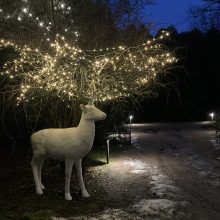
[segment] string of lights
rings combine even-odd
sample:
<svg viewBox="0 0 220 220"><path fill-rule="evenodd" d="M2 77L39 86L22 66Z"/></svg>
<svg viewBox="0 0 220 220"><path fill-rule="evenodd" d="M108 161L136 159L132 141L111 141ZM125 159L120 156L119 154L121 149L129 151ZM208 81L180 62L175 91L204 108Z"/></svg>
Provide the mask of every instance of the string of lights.
<svg viewBox="0 0 220 220"><path fill-rule="evenodd" d="M20 91L17 97L17 103L25 102L29 102L35 99L40 93L46 96L50 93L55 95L62 100L87 100L93 97L98 101L102 102L114 99L119 99L128 97L132 95L142 95L147 91L148 87L152 82L157 80L158 74L165 74L167 69L172 63L176 62L176 58L163 46L159 42L170 35L165 30L157 39L149 40L145 43L135 47L129 47L121 46L114 48L97 49L86 51L81 50L77 45L72 45L66 41L65 37L58 35L54 41L49 44L49 48L46 52L36 48L32 48L26 44L22 47L17 45L11 41L0 40L0 47L5 47L12 46L18 51L19 57L6 63L2 75L8 77L13 85L13 91ZM14 81L20 82L14 90Z"/></svg>
<svg viewBox="0 0 220 220"><path fill-rule="evenodd" d="M20 115L24 114L27 125L27 129L33 132L40 123L52 127L67 127L73 124L77 126L79 117L79 103L87 103L92 97L99 105L114 102L114 112L126 105L130 99L133 104L141 97L148 97L154 95L156 88L164 85L161 79L168 74L176 61L175 53L166 47L166 42L171 38L168 32L162 31L158 38L147 38L145 42L142 37L135 46L120 45L116 42L114 47L111 41L99 41L103 36L98 33L93 36L84 26L84 18L78 17L79 8L65 0L60 1L56 0L27 0L13 1L8 5L6 0L2 0L0 4L0 29L1 33L0 46L0 52L4 54L7 61L0 68L0 81L1 85L0 94L2 100L7 107ZM105 25L105 21L93 25ZM108 44L112 47L103 47ZM105 27L103 31L107 33ZM5 113L10 112L5 109Z"/></svg>
<svg viewBox="0 0 220 220"><path fill-rule="evenodd" d="M165 75L170 67L176 60L174 54L165 47L161 42L170 37L168 32L162 31L160 37L150 39L139 45L131 47L122 45L114 47L100 48L96 48L88 50L82 50L77 44L80 34L75 27L72 15L72 7L65 1L56 1L56 0L45 2L43 9L40 2L32 2L32 0L22 0L16 8L10 13L5 9L0 9L0 19L7 21L15 21L21 26L30 24L41 32L42 39L37 38L44 42L43 46L39 45L38 47L17 40L0 39L0 48L12 47L18 54L16 58L5 63L1 74L7 83L7 91L11 94L10 97L16 97L17 104L35 102L39 97L44 100L50 96L56 97L67 104L74 100L87 101L92 97L97 101L104 102L117 99L119 100L136 95L141 96L148 94L150 89L150 85L160 83L158 79L158 75ZM55 34L57 30L55 27L59 20L59 34Z"/></svg>
<svg viewBox="0 0 220 220"><path fill-rule="evenodd" d="M38 29L43 33L42 41L49 41L53 40L51 36L53 34L56 22L51 14L51 6L45 0L44 7L37 6L37 4L41 4L41 2L37 3L38 2L33 2L29 0L23 0L16 3L20 5L12 11L14 12L9 12L0 7L0 20L5 20L3 21L10 22L17 21L19 26L25 25L25 23L31 24L35 30ZM63 2L57 1L53 1L53 9L59 19L59 23L63 24L59 27L59 31L64 33L68 33L74 36L76 40L79 36L79 33L73 24L74 22L73 18L69 19L71 12L72 8L64 0ZM42 14L42 9L44 11Z"/></svg>

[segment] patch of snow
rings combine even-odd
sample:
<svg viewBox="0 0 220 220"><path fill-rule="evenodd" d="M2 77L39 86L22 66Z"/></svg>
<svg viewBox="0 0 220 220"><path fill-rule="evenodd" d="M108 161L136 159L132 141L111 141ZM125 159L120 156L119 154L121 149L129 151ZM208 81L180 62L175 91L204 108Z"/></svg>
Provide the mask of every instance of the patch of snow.
<svg viewBox="0 0 220 220"><path fill-rule="evenodd" d="M150 169L150 167L146 166L143 162L139 160L133 159L127 158L129 159L127 159L122 163L129 166L132 168L131 173L135 174L139 174L147 172L146 171L146 169Z"/></svg>
<svg viewBox="0 0 220 220"><path fill-rule="evenodd" d="M126 164L124 165L128 165L132 167L132 168L136 168L140 169L144 168L144 164L139 160L136 160L128 159L122 163Z"/></svg>
<svg viewBox="0 0 220 220"><path fill-rule="evenodd" d="M107 209L100 213L95 216L80 216L67 218L63 218L53 217L52 220L112 220L110 219L119 220L124 220L124 219L128 220L141 219L139 220L143 219L139 217L126 212L121 209Z"/></svg>
<svg viewBox="0 0 220 220"><path fill-rule="evenodd" d="M137 149L143 149L139 146L134 147Z"/></svg>
<svg viewBox="0 0 220 220"><path fill-rule="evenodd" d="M171 180L170 180L168 176L163 174L157 174L159 175L154 175L150 178L152 179L151 184L155 184L155 185L163 183L169 184L173 184L175 183Z"/></svg>
<svg viewBox="0 0 220 220"><path fill-rule="evenodd" d="M139 216L149 219L173 219L178 216L182 216L183 214L180 210L180 208L185 206L186 204L186 202L177 202L166 199L150 199L148 200L144 199L142 200L133 206L134 211L138 213Z"/></svg>
<svg viewBox="0 0 220 220"><path fill-rule="evenodd" d="M131 170L131 173L135 174L139 174L147 172L145 171L147 170L136 169L135 170Z"/></svg>
<svg viewBox="0 0 220 220"><path fill-rule="evenodd" d="M211 142L214 146L218 146L216 147L214 148L217 148L219 147L219 145L216 141L216 139L210 139L209 142Z"/></svg>
<svg viewBox="0 0 220 220"><path fill-rule="evenodd" d="M208 182L213 186L217 188L220 188L220 182L217 178L217 180L209 180Z"/></svg>
<svg viewBox="0 0 220 220"><path fill-rule="evenodd" d="M171 200L165 199L145 199L141 200L132 206L128 212L124 210L120 209L107 209L102 212L92 216L78 216L66 218L60 217L52 217L52 220L112 220L110 219L119 220L134 220L134 219L138 220L142 220L146 219L150 220L167 219L175 219L179 217L183 217L184 213L180 210L183 208L187 205L187 202L176 202Z"/></svg>
<svg viewBox="0 0 220 220"><path fill-rule="evenodd" d="M61 217L60 218L56 217L52 217L52 220L67 220L65 218Z"/></svg>
<svg viewBox="0 0 220 220"><path fill-rule="evenodd" d="M173 185L162 184L158 184L158 185L153 187L150 189L151 193L156 195L160 197L160 198L166 196L168 196L174 198L179 197L182 192L182 190L180 188Z"/></svg>
<svg viewBox="0 0 220 220"><path fill-rule="evenodd" d="M152 194L156 195L160 198L164 198L166 196L174 198L179 197L180 197L183 192L179 187L175 186L175 184L171 179L170 181L169 177L163 174L157 174L159 175L154 175L151 177L152 181L150 183L152 186L150 190Z"/></svg>

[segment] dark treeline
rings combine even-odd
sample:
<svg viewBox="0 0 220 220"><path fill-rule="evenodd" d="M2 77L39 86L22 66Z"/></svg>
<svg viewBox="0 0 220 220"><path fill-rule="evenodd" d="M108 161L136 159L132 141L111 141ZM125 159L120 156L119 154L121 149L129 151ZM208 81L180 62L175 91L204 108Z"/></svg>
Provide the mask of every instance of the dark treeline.
<svg viewBox="0 0 220 220"><path fill-rule="evenodd" d="M137 121L191 121L209 120L208 113L212 111L216 112L219 111L220 105L220 60L220 31L214 28L205 33L204 33L197 29L195 29L189 32L178 34L173 27L171 29L173 34L173 38L172 42L178 47L177 56L179 58L178 67L174 73L172 79L174 84L169 87L169 86L160 91L158 97L152 100L144 100L141 104L141 110L139 115Z"/></svg>

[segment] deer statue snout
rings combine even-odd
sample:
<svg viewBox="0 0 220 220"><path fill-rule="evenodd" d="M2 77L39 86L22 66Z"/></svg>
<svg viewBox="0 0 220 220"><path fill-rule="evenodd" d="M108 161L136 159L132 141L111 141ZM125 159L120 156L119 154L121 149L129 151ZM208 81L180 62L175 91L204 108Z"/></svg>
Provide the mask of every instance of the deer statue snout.
<svg viewBox="0 0 220 220"><path fill-rule="evenodd" d="M107 116L106 113L103 112L102 116L101 116L100 120L105 120L106 116Z"/></svg>

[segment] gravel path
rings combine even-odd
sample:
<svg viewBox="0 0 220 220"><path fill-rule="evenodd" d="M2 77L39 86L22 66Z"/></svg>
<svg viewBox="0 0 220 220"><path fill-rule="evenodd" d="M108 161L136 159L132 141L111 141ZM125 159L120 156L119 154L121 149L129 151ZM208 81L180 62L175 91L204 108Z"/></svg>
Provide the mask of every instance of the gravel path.
<svg viewBox="0 0 220 220"><path fill-rule="evenodd" d="M111 161L109 165L98 166L90 167L87 174L88 179L86 183L96 202L105 204L102 210L94 212L91 209L91 214L66 218L70 219L150 219L154 220L159 219L189 219L214 220L220 219L220 163L218 159L218 153L220 146L215 144L214 137L214 132L206 127L206 123L184 123L182 124L143 124L132 125L132 144L128 146L124 147L117 146L118 152L111 155ZM56 217L54 220L65 219Z"/></svg>

